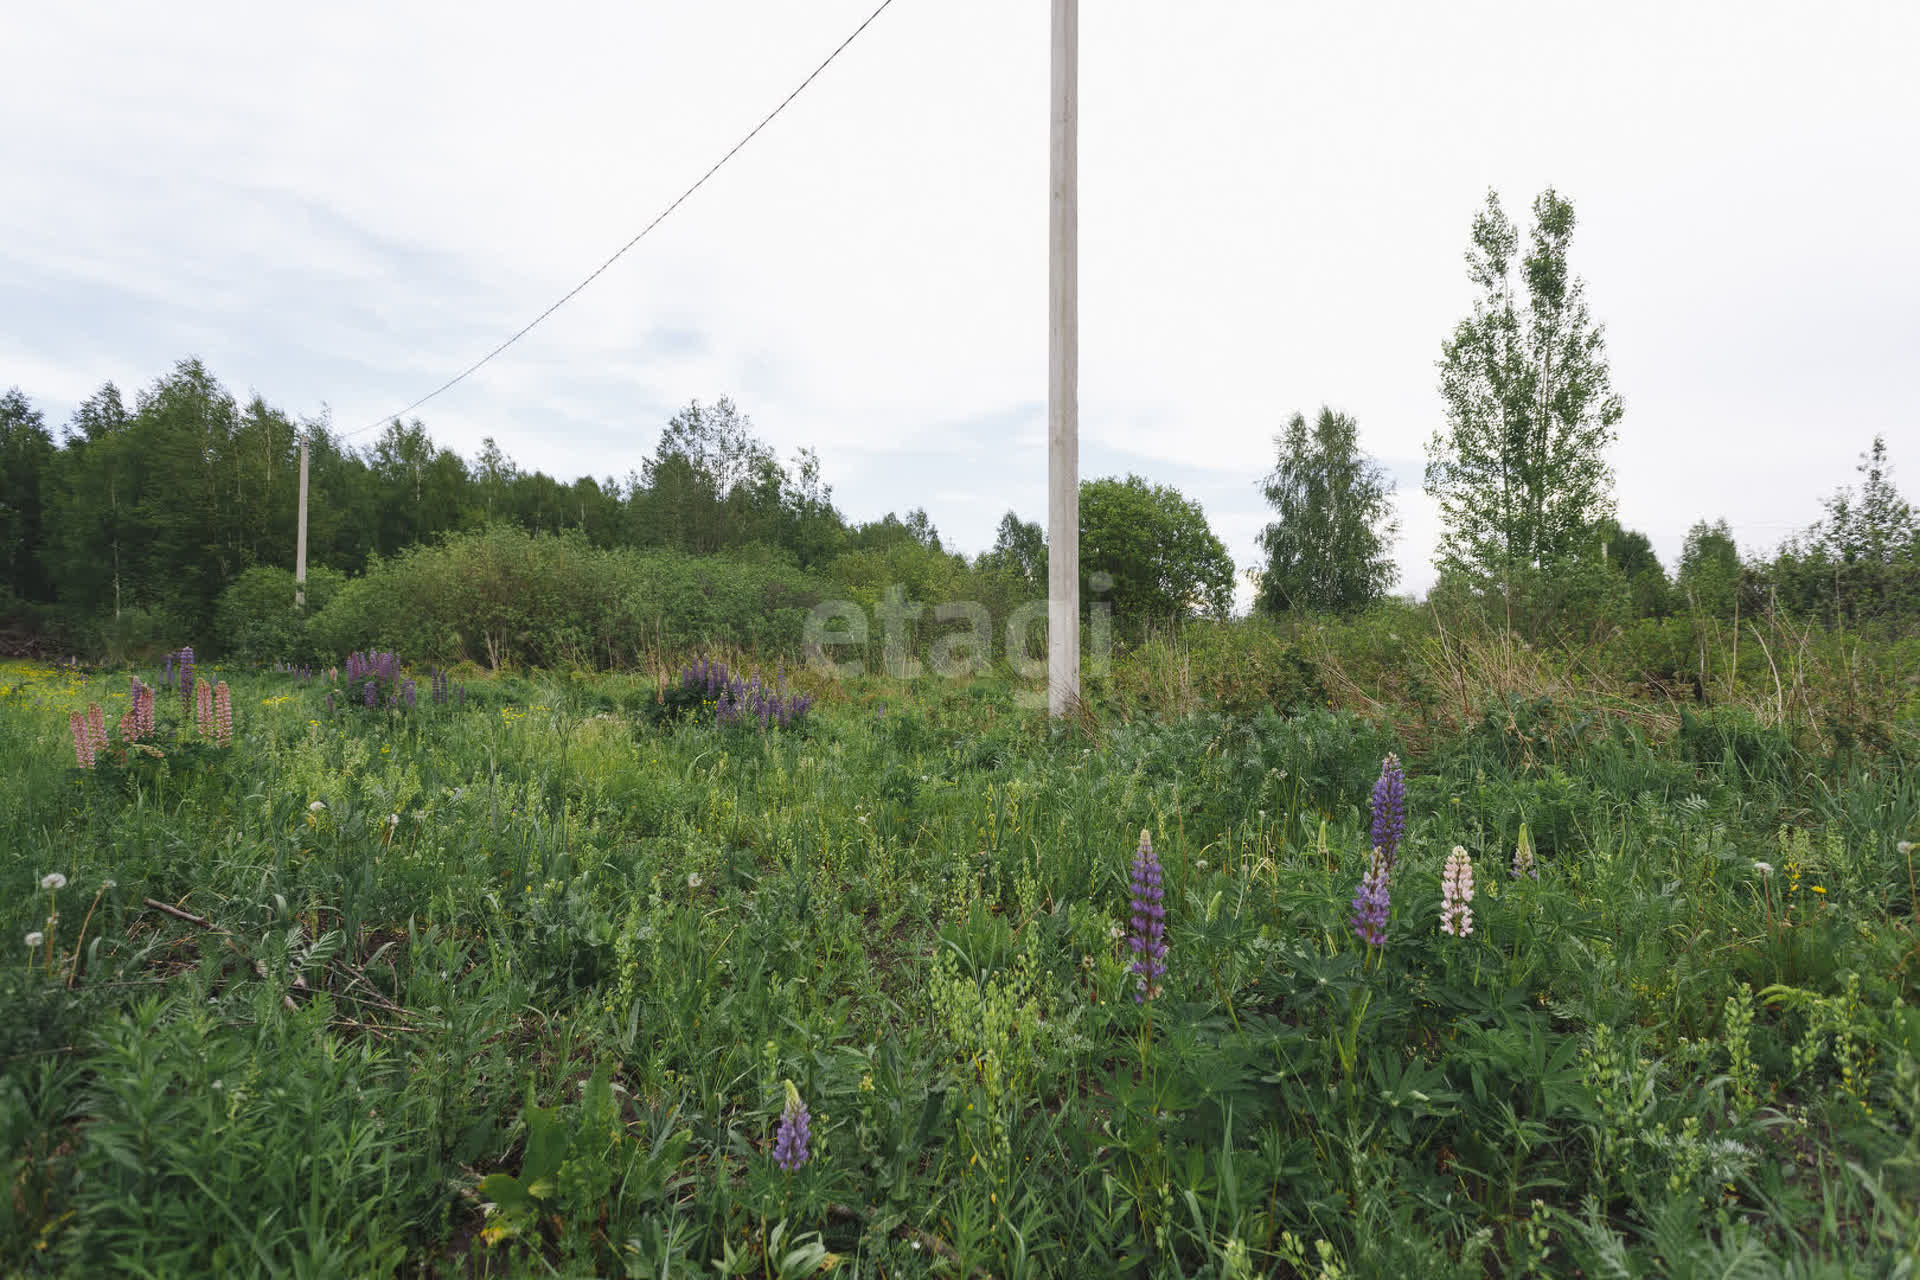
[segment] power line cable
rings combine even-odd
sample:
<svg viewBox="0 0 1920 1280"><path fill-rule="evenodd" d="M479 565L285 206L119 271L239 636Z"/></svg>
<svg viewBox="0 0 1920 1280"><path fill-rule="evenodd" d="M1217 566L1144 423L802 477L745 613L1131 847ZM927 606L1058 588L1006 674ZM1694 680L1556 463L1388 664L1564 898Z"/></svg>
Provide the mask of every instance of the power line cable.
<svg viewBox="0 0 1920 1280"><path fill-rule="evenodd" d="M585 278L518 331L453 378L394 414L386 415L339 438L344 441L401 418L457 385L514 344L587 287L697 191L804 91L894 0L882 0L878 7L761 121L651 221Z"/></svg>

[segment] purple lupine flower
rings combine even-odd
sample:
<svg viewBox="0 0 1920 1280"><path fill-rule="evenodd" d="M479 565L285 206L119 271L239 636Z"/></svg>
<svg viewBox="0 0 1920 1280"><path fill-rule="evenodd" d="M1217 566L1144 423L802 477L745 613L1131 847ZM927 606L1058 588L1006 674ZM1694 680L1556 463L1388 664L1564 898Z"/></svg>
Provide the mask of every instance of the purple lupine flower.
<svg viewBox="0 0 1920 1280"><path fill-rule="evenodd" d="M416 689L414 679L408 678L402 686L405 706L409 709L413 709L416 705Z"/></svg>
<svg viewBox="0 0 1920 1280"><path fill-rule="evenodd" d="M1131 883L1131 925L1128 945L1136 958L1130 969L1139 978L1135 998L1139 1004L1160 994L1160 978L1166 973L1162 869L1152 847L1148 831L1143 828L1132 868Z"/></svg>
<svg viewBox="0 0 1920 1280"><path fill-rule="evenodd" d="M195 678L195 661L194 652L191 646L187 646L180 650L178 672L179 687L184 705L192 697Z"/></svg>
<svg viewBox="0 0 1920 1280"><path fill-rule="evenodd" d="M370 679L364 684L363 697L364 706L369 709L375 708L377 703L377 681Z"/></svg>
<svg viewBox="0 0 1920 1280"><path fill-rule="evenodd" d="M785 1081L786 1101L776 1134L773 1156L776 1165L785 1172L791 1173L810 1161L810 1113L797 1088L791 1081Z"/></svg>
<svg viewBox="0 0 1920 1280"><path fill-rule="evenodd" d="M1371 835L1372 847L1380 851L1384 860L1387 876L1391 875L1405 828L1404 808L1405 796L1404 774L1396 755L1390 753L1382 761L1381 773L1373 788Z"/></svg>
<svg viewBox="0 0 1920 1280"><path fill-rule="evenodd" d="M1369 870L1361 882L1352 901L1353 915L1350 922L1360 940L1370 946L1384 946L1390 906L1390 879L1387 862L1378 849L1369 855Z"/></svg>
<svg viewBox="0 0 1920 1280"><path fill-rule="evenodd" d="M174 655L170 650L164 657L160 683L162 687L170 688L172 684L174 659Z"/></svg>
<svg viewBox="0 0 1920 1280"><path fill-rule="evenodd" d="M1443 932L1453 936L1464 937L1472 934L1472 913L1470 903L1474 896L1473 872L1469 856L1463 847L1455 845L1446 862L1442 880L1443 896L1441 907L1441 927Z"/></svg>

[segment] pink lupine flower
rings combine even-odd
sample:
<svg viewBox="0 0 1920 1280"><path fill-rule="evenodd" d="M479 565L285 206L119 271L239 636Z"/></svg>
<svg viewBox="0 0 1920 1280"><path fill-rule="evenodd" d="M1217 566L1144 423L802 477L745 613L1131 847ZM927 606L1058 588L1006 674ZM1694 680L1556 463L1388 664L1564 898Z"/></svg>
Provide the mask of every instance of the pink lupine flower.
<svg viewBox="0 0 1920 1280"><path fill-rule="evenodd" d="M77 764L81 769L91 769L95 761L92 739L86 720L80 712L72 712L70 716L70 724Z"/></svg>
<svg viewBox="0 0 1920 1280"><path fill-rule="evenodd" d="M130 677L129 706L116 725L116 733L123 742L130 743L140 740L141 734L141 690L143 686L137 675Z"/></svg>
<svg viewBox="0 0 1920 1280"><path fill-rule="evenodd" d="M103 708L98 704L91 704L88 709L86 725L92 749L96 755L107 747L107 736Z"/></svg>
<svg viewBox="0 0 1920 1280"><path fill-rule="evenodd" d="M232 741L232 718L231 699L229 687L225 681L220 681L214 689L215 717L215 742L222 747L229 747Z"/></svg>
<svg viewBox="0 0 1920 1280"><path fill-rule="evenodd" d="M1448 858L1443 873L1442 885L1441 924L1442 931L1453 936L1465 937L1472 933L1472 913L1469 905L1474 895L1473 873L1470 858L1462 846L1455 846Z"/></svg>
<svg viewBox="0 0 1920 1280"><path fill-rule="evenodd" d="M198 680L195 687L196 713L196 723L199 733L204 737L212 737L214 732L213 687L204 680Z"/></svg>

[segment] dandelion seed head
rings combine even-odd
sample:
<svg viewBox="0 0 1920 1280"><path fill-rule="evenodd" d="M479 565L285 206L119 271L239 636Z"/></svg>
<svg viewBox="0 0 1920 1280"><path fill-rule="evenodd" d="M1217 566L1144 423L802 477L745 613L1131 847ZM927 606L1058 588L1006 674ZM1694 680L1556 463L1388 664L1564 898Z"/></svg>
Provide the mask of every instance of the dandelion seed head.
<svg viewBox="0 0 1920 1280"><path fill-rule="evenodd" d="M68 883L67 877L63 873L53 872L45 875L41 878L39 883L42 890L55 891L66 887Z"/></svg>
<svg viewBox="0 0 1920 1280"><path fill-rule="evenodd" d="M40 931L31 931L25 935L25 945L29 950L36 949L44 943L45 939L44 934Z"/></svg>

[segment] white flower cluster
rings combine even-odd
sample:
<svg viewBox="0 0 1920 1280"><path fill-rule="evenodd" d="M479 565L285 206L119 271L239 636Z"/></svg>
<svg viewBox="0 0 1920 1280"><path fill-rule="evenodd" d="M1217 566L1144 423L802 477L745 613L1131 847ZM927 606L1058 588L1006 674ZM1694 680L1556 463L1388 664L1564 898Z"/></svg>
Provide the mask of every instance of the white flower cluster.
<svg viewBox="0 0 1920 1280"><path fill-rule="evenodd" d="M1448 857L1443 873L1443 900L1441 906L1441 929L1448 935L1463 937L1472 934L1472 913L1470 903L1474 896L1473 872L1470 858L1463 847L1456 845Z"/></svg>

